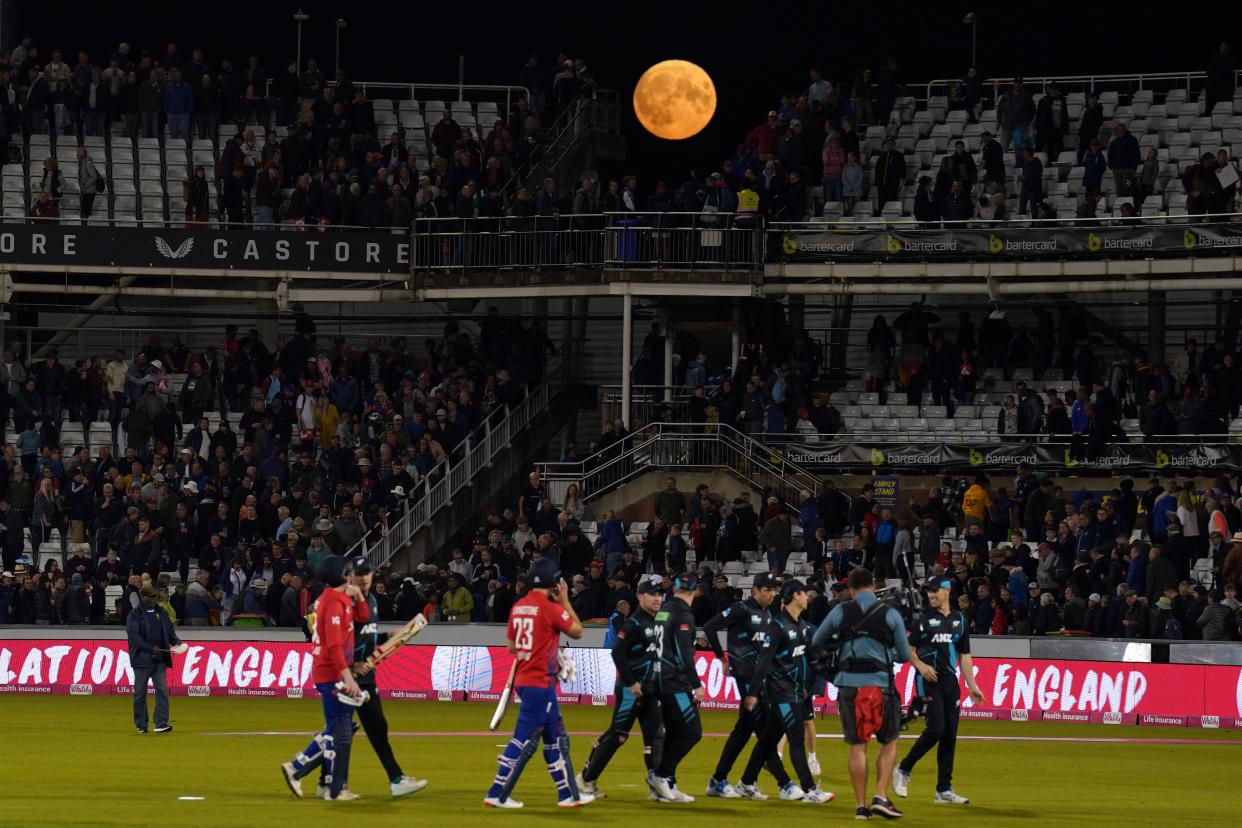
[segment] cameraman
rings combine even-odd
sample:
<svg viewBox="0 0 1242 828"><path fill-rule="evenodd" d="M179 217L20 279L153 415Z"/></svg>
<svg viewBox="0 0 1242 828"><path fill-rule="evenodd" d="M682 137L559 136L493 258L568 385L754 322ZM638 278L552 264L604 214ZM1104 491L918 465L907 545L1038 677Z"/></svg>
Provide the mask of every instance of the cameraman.
<svg viewBox="0 0 1242 828"><path fill-rule="evenodd" d="M966 805L970 799L955 794L951 784L959 717L960 690L956 669L959 662L972 700L977 703L984 701L973 674L969 626L965 615L951 607L951 583L947 578L932 575L924 584L930 606L921 612L914 632L915 652L910 661L918 672L916 691L925 702L926 728L900 764L893 778L894 791L901 797L906 797L911 772L915 764L938 743L938 777L934 803Z"/></svg>
<svg viewBox="0 0 1242 828"><path fill-rule="evenodd" d="M872 573L860 567L851 571L848 582L852 597L834 608L813 636L813 647L828 648L839 630L842 641L839 657L840 670L832 681L839 689L838 703L846 743L850 745L848 769L856 799L856 819L868 819L873 813L891 819L903 816L886 795L896 758L898 732L901 715L901 704L895 688L892 663L910 661L911 655L902 618L895 608L878 602ZM869 807L865 800L867 777L867 744L873 735L880 744L875 793Z"/></svg>

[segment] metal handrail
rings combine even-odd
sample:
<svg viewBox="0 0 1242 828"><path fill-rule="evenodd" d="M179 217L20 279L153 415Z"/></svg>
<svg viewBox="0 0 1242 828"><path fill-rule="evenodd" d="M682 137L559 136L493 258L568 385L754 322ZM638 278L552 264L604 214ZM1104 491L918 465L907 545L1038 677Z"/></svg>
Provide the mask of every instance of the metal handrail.
<svg viewBox="0 0 1242 828"><path fill-rule="evenodd" d="M537 466L554 502L560 502L569 483L576 483L584 502L597 498L619 486L654 470L697 469L729 472L757 490L771 489L786 504L797 505L799 493L805 490L817 495L820 488L819 476L773 452L770 448L727 425L711 424L675 424L655 423L625 437L619 449L614 444L579 462L542 463Z"/></svg>
<svg viewBox="0 0 1242 828"><path fill-rule="evenodd" d="M1115 84L1127 82L1137 84L1136 92L1143 90L1145 83L1156 81L1184 81L1188 94L1192 88L1192 81L1208 79L1205 71L1189 71L1187 72L1164 72L1150 73L1067 75L1057 76L1023 77L1024 86L1028 88L1041 88L1050 82L1069 85L1087 85L1087 91L1094 91L1096 83L1105 84ZM933 95L933 90L939 87L944 87L946 92L963 81L961 77L949 79L935 79L926 83L926 93L923 102L939 95ZM987 85L997 81L1002 85L1011 84L1015 78L1011 77L987 78ZM1235 72L1235 76L1242 76L1242 72ZM986 84L981 78L981 86Z"/></svg>
<svg viewBox="0 0 1242 828"><path fill-rule="evenodd" d="M317 233L341 231L398 234L409 233L409 227L393 226L326 225L312 224L296 225L292 223L276 221L266 225L258 221L234 223L212 219L204 222L188 221L181 217L167 220L160 218L141 219L134 217L107 218L95 215L87 219L74 216L61 216L50 218L42 218L29 215L18 216L3 213L0 217L0 223L40 225L68 225L93 227L152 228L167 228L200 231L227 229L245 230L258 233L273 232Z"/></svg>
<svg viewBox="0 0 1242 828"><path fill-rule="evenodd" d="M517 216L419 219L414 222L411 258L413 272L514 269L595 268L662 268L726 270L756 273L766 255L767 241L760 217L708 212L634 213L555 214L550 216Z"/></svg>
<svg viewBox="0 0 1242 828"><path fill-rule="evenodd" d="M527 427L532 419L547 408L550 397L550 383L545 381L530 391L524 400L504 417L496 417L496 410L464 442L466 449L455 462L442 461L421 482L421 498L407 502L407 510L404 516L386 529L377 540L365 535L348 553L366 555L375 568L386 566L417 532L428 525L441 508L450 504L458 492L472 481L479 472L490 465L495 456L508 447L513 437Z"/></svg>
<svg viewBox="0 0 1242 828"><path fill-rule="evenodd" d="M533 180L545 178L550 170L544 167L548 165L554 170L564 156L564 151L555 159L549 160L548 150L560 144L565 135L570 131L582 110L582 102L589 97L593 99L599 90L589 86L581 89L572 101L559 112L551 124L540 130L545 139L538 144L539 158L530 158L524 169L515 169L501 189L501 196L507 201L522 186L530 187Z"/></svg>
<svg viewBox="0 0 1242 828"><path fill-rule="evenodd" d="M1109 214L1086 218L1073 217L1040 219L1023 216L999 221L977 218L957 220L938 219L933 222L922 222L911 216L888 219L881 217L867 217L857 220L826 220L795 222L776 221L770 223L770 229L777 232L823 232L827 230L850 232L887 229L897 227L904 230L947 231L958 229L982 230L993 229L1013 230L1042 229L1049 227L1064 227L1083 230L1120 226L1139 229L1173 223L1223 223L1242 220L1242 212L1169 214L1147 215L1124 218Z"/></svg>

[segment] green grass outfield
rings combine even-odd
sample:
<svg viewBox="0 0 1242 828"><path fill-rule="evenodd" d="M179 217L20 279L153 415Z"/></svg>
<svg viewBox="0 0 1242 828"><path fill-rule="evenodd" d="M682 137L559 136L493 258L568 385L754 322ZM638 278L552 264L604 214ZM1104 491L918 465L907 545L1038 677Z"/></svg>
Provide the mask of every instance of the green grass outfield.
<svg viewBox="0 0 1242 828"><path fill-rule="evenodd" d="M734 819L845 821L854 817L841 740L821 737L817 751L824 773L821 786L838 794L837 801L825 805L709 799L701 795L724 738L707 735L679 769L680 787L699 798L689 806L647 802L637 737L622 749L599 782L609 796L584 810L560 811L540 756L531 761L514 795L528 806L522 811L500 812L484 808L481 799L496 769L495 758L508 733L485 734L491 703L386 702L395 751L406 772L431 780L425 791L394 802L373 752L361 732L355 742L349 786L364 798L354 804L292 799L276 768L303 746L321 716L318 702L307 700L173 697L173 733L137 735L131 726L129 697L40 697L5 695L2 701L5 782L0 792L0 823L4 826L174 826L178 825L277 826L370 826L535 824L535 820L631 827L675 815L677 827L733 824ZM934 752L916 768L904 821L924 825L1193 825L1219 822L1222 803L1232 798L1242 760L1242 732L1172 728L971 721L962 722L962 737L1005 737L959 741L955 787L973 803L963 809L933 804ZM609 715L605 708L565 707L577 768ZM731 714L708 710L703 716L705 733L723 734L732 726ZM840 733L834 718L819 719L821 735ZM759 785L774 795L776 786L765 772ZM1120 739L1171 740L1167 742L1124 742ZM513 726L512 709L503 727Z"/></svg>

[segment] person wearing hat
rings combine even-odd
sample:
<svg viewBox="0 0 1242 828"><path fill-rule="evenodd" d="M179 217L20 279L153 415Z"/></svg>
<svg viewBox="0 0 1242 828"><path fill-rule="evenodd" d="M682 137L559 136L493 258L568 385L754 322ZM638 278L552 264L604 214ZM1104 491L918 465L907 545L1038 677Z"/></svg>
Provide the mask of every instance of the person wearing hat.
<svg viewBox="0 0 1242 828"><path fill-rule="evenodd" d="M928 603L917 619L912 638L913 644L911 662L917 672L916 691L925 701L925 729L893 774L893 788L900 797L907 797L911 774L916 763L933 748L937 747L938 776L934 801L938 803L965 805L970 800L953 792L952 779L959 716L960 692L957 671L959 665L973 703L983 703L983 696L974 678L969 624L964 614L952 608L950 580L938 575L931 575L923 585Z"/></svg>
<svg viewBox="0 0 1242 828"><path fill-rule="evenodd" d="M321 764L327 788L325 798L331 801L347 801L361 798L347 788L353 717L353 712L365 698L351 670L355 650L354 621L356 617L366 617L366 604L355 607L353 599L361 595L349 582L351 564L342 556L330 555L323 560L317 573L325 588L315 605L315 640L317 644L313 651L312 680L322 699L325 726L297 756L281 765L282 774L292 794L299 799L303 797L301 780Z"/></svg>
<svg viewBox="0 0 1242 828"><path fill-rule="evenodd" d="M644 745L643 759L649 773L659 764L663 745L662 715L657 687L658 649L656 616L663 602L662 579L647 575L638 583L637 594L638 608L622 623L611 649L611 654L618 676L614 693L616 701L611 722L603 734L598 738L577 779L579 790L597 797L601 795L596 783L615 753L626 740L635 722L639 721Z"/></svg>
<svg viewBox="0 0 1242 828"><path fill-rule="evenodd" d="M799 621L808 606L809 595L804 584L796 579L790 579L782 587L783 608L771 620L766 631L759 660L742 705L756 717L758 738L739 783L740 791L754 790L760 770L765 764L778 782L781 800L820 803L835 800L835 794L818 788L808 763L803 722L810 668L805 655L807 640L806 627ZM782 736L788 741L792 763L798 776L798 785L791 780L776 752Z"/></svg>
<svg viewBox="0 0 1242 828"><path fill-rule="evenodd" d="M779 591L780 580L769 571L755 576L748 599L734 603L725 610L712 618L703 627L703 635L718 659L725 663L737 686L740 700L749 694L755 669L758 665L763 637L771 622L770 607ZM724 745L714 773L707 786L707 797L766 799L756 786L740 792L729 781L729 775L734 764L756 729L755 715L739 700L738 717ZM727 658L719 639L723 631L728 647Z"/></svg>
<svg viewBox="0 0 1242 828"><path fill-rule="evenodd" d="M526 764L542 743L544 758L557 790L558 807L572 808L592 803L595 796L578 788L569 755L569 737L557 703L558 643L561 633L575 640L582 638L584 628L572 606L568 587L555 563L547 558L532 563L528 575L531 589L512 606L507 629L507 646L516 659L513 687L519 698L519 710L514 733L500 757L496 776L484 799L485 806L504 809L520 809L524 805L510 796Z"/></svg>
<svg viewBox="0 0 1242 828"><path fill-rule="evenodd" d="M367 558L359 556L352 559L351 585L361 594L355 601L354 630L354 672L360 688L367 692L368 698L358 709L358 716L368 738L390 781L390 791L393 797L401 797L421 790L427 786L427 781L405 775L395 758L388 737L388 723L383 712L376 683L376 672L366 663L380 644L387 640L389 634L378 631L379 605L372 591L374 569Z"/></svg>
<svg viewBox="0 0 1242 828"><path fill-rule="evenodd" d="M1155 601L1155 613L1152 619L1150 637L1167 640L1180 640L1184 638L1184 631L1181 623L1174 611L1174 607L1171 598L1165 595Z"/></svg>
<svg viewBox="0 0 1242 828"><path fill-rule="evenodd" d="M155 586L147 585L139 591L140 611L131 611L126 620L129 657L134 676L133 693L133 720L138 734L148 733L149 716L146 699L148 682L154 686L156 693L154 709L154 732L159 733L171 732L173 728L169 723L169 699L165 672L173 666L172 655L173 648L179 647L181 643L166 612L158 606L159 594Z"/></svg>

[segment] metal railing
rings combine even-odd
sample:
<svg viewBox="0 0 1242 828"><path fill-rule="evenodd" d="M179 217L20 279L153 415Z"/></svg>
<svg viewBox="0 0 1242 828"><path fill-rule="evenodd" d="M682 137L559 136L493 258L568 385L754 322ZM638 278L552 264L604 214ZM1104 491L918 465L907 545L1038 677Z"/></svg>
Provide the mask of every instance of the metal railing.
<svg viewBox="0 0 1242 828"><path fill-rule="evenodd" d="M339 225L298 222L287 220L275 220L268 225L256 219L250 222L233 223L212 218L205 221L188 220L182 215L170 212L170 218L143 218L124 216L108 218L105 199L100 197L90 218L83 219L78 215L63 215L55 217L43 217L6 211L0 214L0 223L15 224L81 226L127 228L170 228L194 231L221 230L256 232L325 233L332 232L407 234L410 228L386 225L372 227L357 225Z"/></svg>
<svg viewBox="0 0 1242 828"><path fill-rule="evenodd" d="M615 103L616 92L585 86L574 99L561 108L551 123L540 128L538 142L531 156L521 168L515 169L501 190L502 198L508 203L522 186L535 192L545 177L553 176L556 170L576 145L579 138L586 134L591 124L583 123L595 109L592 105L598 98L607 97Z"/></svg>
<svg viewBox="0 0 1242 828"><path fill-rule="evenodd" d="M1185 88L1188 94L1206 85L1207 75L1204 71L1181 72L1071 75L1031 77L1023 77L1024 86L1029 90L1040 90L1052 81L1065 92L1117 91L1131 93L1144 90L1165 91L1177 88ZM961 78L937 79L925 83L925 102L936 96L949 97L952 101L957 86L962 82ZM980 86L985 98L993 94L993 81L999 82L1001 94L1012 84L1014 77L1001 78L990 78Z"/></svg>
<svg viewBox="0 0 1242 828"><path fill-rule="evenodd" d="M481 218L421 219L414 222L412 265L414 272L522 269L658 269L662 268L754 271L763 265L766 236L757 216L720 213L602 213L598 214Z"/></svg>
<svg viewBox="0 0 1242 828"><path fill-rule="evenodd" d="M819 495L820 477L790 462L761 443L726 425L702 424L654 423L628 435L622 440L582 461L569 463L546 463L537 465L553 502L561 502L569 484L576 483L584 501L592 500L651 471L704 471L729 473L758 491L768 491L795 507L803 490Z"/></svg>
<svg viewBox="0 0 1242 828"><path fill-rule="evenodd" d="M502 407L496 410L477 428L449 458L439 464L425 476L417 491L412 493L404 515L384 530L367 534L350 550L349 555L366 555L377 568L386 566L405 545L443 508L451 503L454 496L474 479L481 470L491 465L494 458L509 446L513 437L527 427L532 419L547 408L550 397L550 383L545 381L530 391L524 400L505 416L496 416L506 410Z"/></svg>

